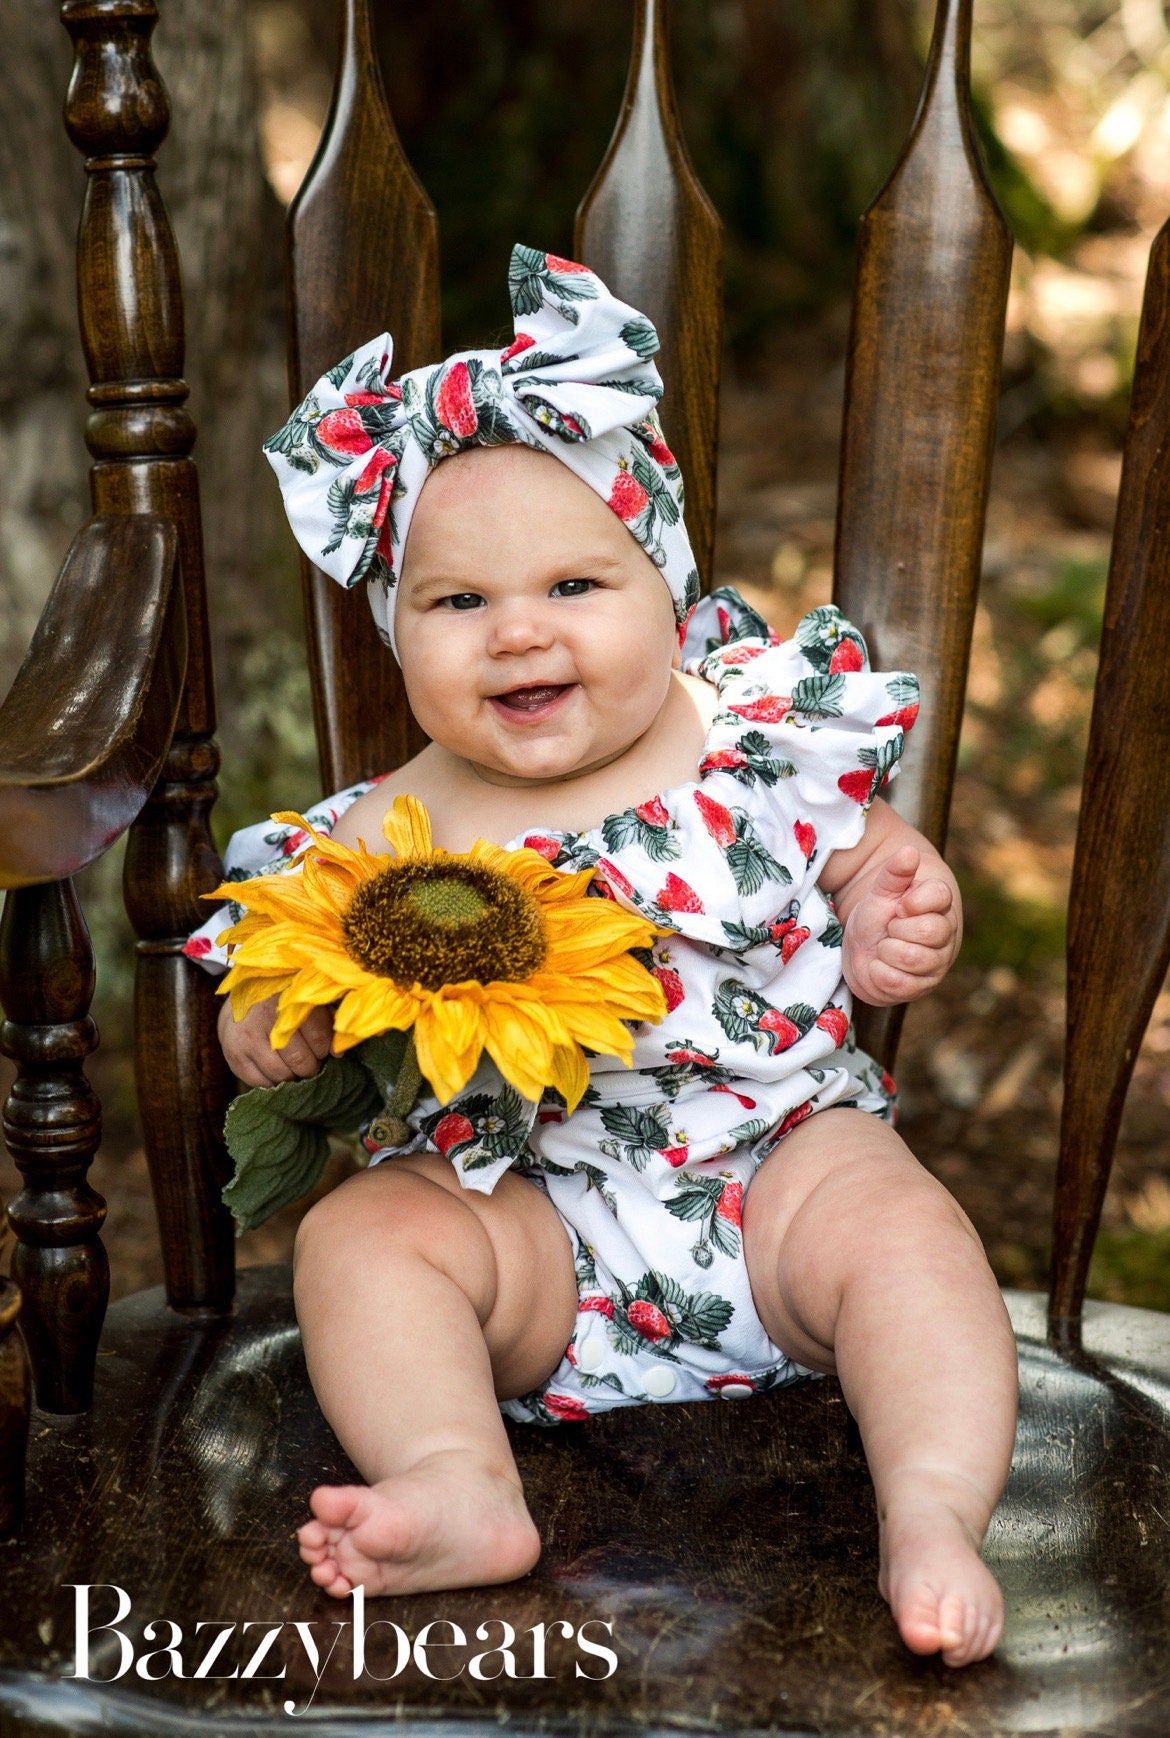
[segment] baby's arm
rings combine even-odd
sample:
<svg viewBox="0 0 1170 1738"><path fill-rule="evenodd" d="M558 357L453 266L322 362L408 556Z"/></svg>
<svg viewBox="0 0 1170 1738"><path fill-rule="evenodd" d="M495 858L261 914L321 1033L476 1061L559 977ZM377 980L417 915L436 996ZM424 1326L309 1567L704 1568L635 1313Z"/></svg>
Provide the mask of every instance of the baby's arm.
<svg viewBox="0 0 1170 1738"><path fill-rule="evenodd" d="M961 897L953 873L929 841L880 798L875 798L868 813L865 832L857 846L831 854L817 884L835 898L837 913L844 929L843 972L850 990L867 1004L885 1006L918 999L940 983L959 952L963 934Z"/></svg>

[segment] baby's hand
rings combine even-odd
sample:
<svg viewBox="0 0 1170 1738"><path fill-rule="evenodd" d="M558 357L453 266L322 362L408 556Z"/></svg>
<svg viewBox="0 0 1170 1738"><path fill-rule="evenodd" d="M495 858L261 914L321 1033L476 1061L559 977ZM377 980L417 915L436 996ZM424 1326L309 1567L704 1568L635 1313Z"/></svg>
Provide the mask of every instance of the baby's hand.
<svg viewBox="0 0 1170 1738"><path fill-rule="evenodd" d="M961 939L960 915L951 885L939 876L915 880L923 855L913 844L902 844L882 865L844 925L843 972L851 991L869 1004L882 1007L919 998L940 983L958 953Z"/></svg>
<svg viewBox="0 0 1170 1738"><path fill-rule="evenodd" d="M253 1007L241 1022L234 1021L229 997L225 998L218 1020L218 1034L225 1056L232 1071L246 1087L262 1087L296 1079L313 1077L319 1072L321 1061L331 1054L333 1031L333 1008L315 1007L282 1049L274 1051L268 1038L276 1019L278 999L275 995Z"/></svg>

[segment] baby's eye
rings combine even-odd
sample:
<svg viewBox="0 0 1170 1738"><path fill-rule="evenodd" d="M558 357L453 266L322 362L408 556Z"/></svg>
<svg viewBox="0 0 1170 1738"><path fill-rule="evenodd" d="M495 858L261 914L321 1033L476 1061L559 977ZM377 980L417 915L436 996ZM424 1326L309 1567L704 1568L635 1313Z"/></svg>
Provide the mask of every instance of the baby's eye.
<svg viewBox="0 0 1170 1738"><path fill-rule="evenodd" d="M574 597L585 595L589 589L595 586L597 582L589 578L575 578L559 582L553 587L550 596Z"/></svg>
<svg viewBox="0 0 1170 1738"><path fill-rule="evenodd" d="M466 592L457 594L450 594L440 600L441 605L450 609L463 611L476 609L484 600L480 594Z"/></svg>

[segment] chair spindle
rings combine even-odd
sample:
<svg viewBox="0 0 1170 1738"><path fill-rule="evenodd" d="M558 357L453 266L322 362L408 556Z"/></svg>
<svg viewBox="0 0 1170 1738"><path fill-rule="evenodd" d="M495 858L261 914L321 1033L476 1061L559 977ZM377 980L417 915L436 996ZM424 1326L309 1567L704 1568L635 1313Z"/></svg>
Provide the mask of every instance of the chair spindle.
<svg viewBox="0 0 1170 1738"><path fill-rule="evenodd" d="M891 175L860 223L841 456L834 598L866 635L875 667L915 669L922 684L922 714L889 795L900 814L943 850L965 694L994 440L1012 238L985 178L970 105L971 0L939 0L922 95L906 146ZM874 1009L857 1003L857 1028L861 1045L892 1069L905 1007Z"/></svg>
<svg viewBox="0 0 1170 1738"><path fill-rule="evenodd" d="M656 361L664 380L663 426L681 467L686 491L685 519L705 591L712 577L716 498L716 463L722 323L722 223L693 170L679 121L670 68L666 0L635 0L633 46L621 112L606 154L576 213L574 256L595 270L618 296L647 313L657 328L663 348Z"/></svg>
<svg viewBox="0 0 1170 1738"><path fill-rule="evenodd" d="M7 1209L16 1236L11 1273L22 1293L21 1324L30 1357L38 1407L53 1413L79 1413L91 1408L97 1347L109 1297L109 1262L100 1234L107 1204L87 1183L87 1173L101 1138L100 1104L84 1072L84 1059L97 1046L97 1030L89 1014L95 974L93 949L71 878L8 890L0 923L0 998L6 1017L0 1029L0 1049L17 1063L17 1076L3 1107L3 1136L22 1177L22 1187Z"/></svg>
<svg viewBox="0 0 1170 1738"><path fill-rule="evenodd" d="M1170 686L1165 649L1170 637L1170 465L1170 228L1165 225L1152 246L1145 288L1071 883L1067 953L1067 1027L1049 1328L1054 1343L1071 1350L1079 1344L1085 1286L1129 1081L1152 1009L1170 964Z"/></svg>
<svg viewBox="0 0 1170 1738"><path fill-rule="evenodd" d="M65 0L60 15L74 42L75 62L65 107L67 133L86 159L87 183L78 241L78 283L82 341L91 381L87 442L92 454L91 495L96 513L163 513L176 523L188 642L186 682L171 750L150 799L129 834L124 883L127 910L139 940L135 996L135 1054L138 1101L159 1222L169 1304L195 1315L229 1310L235 1284L232 1221L219 1193L232 1171L220 1131L232 1086L214 1028L219 1006L211 979L179 953L183 940L208 914L198 898L222 877L209 825L219 759L204 579L197 469L189 456L196 430L185 406L183 305L177 248L154 174L156 150L170 125L167 96L151 57L150 39L159 15L155 0Z"/></svg>
<svg viewBox="0 0 1170 1738"><path fill-rule="evenodd" d="M340 50L330 109L314 159L289 209L286 229L291 403L295 405L324 370L385 329L393 336L395 375L436 359L440 348L438 222L434 208L405 155L392 119L373 44L367 0L345 0L340 17ZM324 789L331 790L399 766L426 742L410 714L397 665L378 639L370 611L302 557L314 709Z"/></svg>

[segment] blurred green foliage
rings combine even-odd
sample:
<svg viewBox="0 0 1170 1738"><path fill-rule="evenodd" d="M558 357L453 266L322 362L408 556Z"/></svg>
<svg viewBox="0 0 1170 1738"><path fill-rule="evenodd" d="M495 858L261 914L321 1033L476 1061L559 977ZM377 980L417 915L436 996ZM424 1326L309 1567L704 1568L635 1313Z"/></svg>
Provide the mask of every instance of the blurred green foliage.
<svg viewBox="0 0 1170 1738"><path fill-rule="evenodd" d="M1148 1230L1137 1227L1121 1228L1104 1227L1099 1233L1089 1273L1088 1296L1102 1300L1162 1311L1170 1311L1170 1228Z"/></svg>

